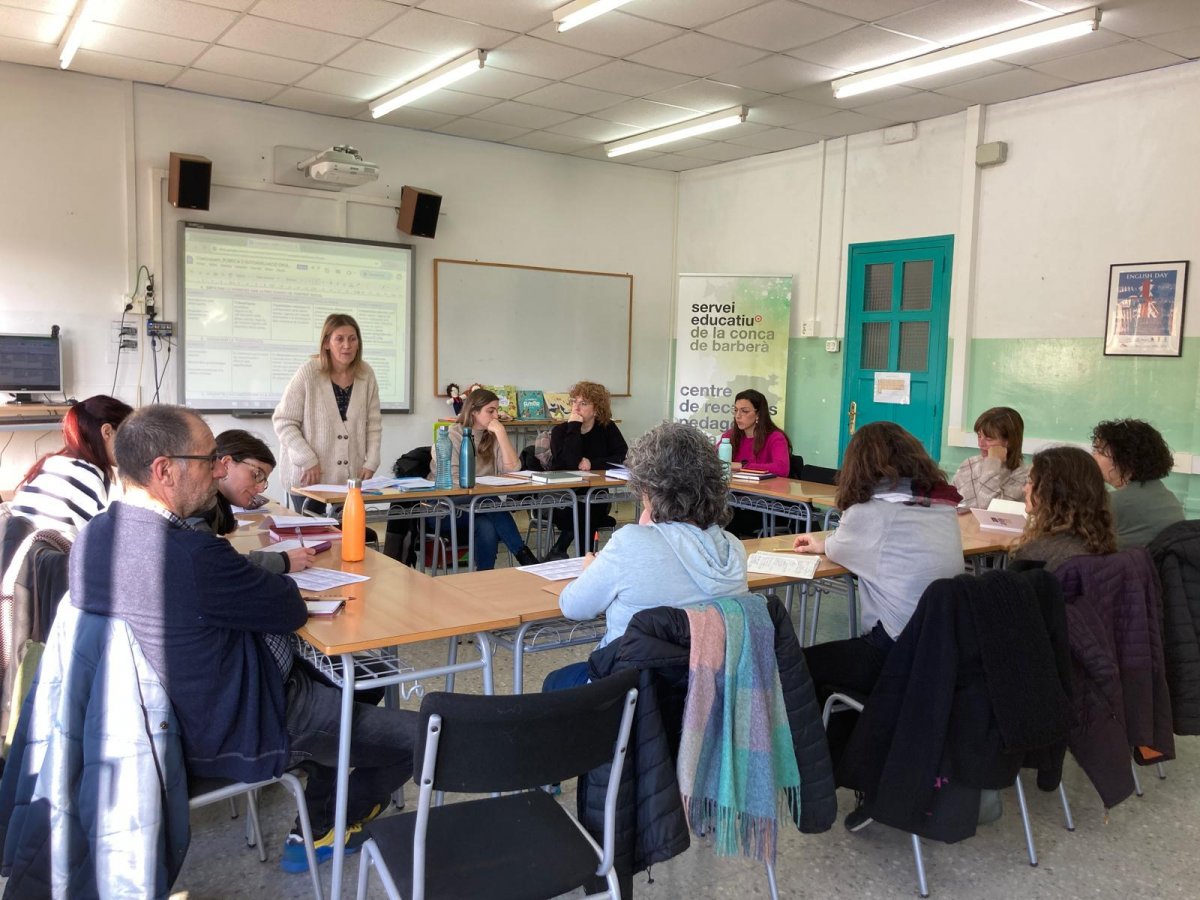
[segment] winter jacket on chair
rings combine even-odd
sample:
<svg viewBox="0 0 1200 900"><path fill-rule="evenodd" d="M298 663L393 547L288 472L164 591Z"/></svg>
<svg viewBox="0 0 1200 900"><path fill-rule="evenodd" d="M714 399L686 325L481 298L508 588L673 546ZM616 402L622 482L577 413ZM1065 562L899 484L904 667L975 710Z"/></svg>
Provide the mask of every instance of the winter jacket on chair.
<svg viewBox="0 0 1200 900"><path fill-rule="evenodd" d="M1145 747L1158 753L1138 760L1146 763L1175 758L1170 701L1166 680L1161 625L1160 585L1147 549L1135 548L1107 555L1074 557L1054 572L1062 587L1066 608L1073 675L1074 721L1068 746L1096 788L1106 808L1111 808L1133 793L1134 783L1130 767L1131 749Z"/></svg>
<svg viewBox="0 0 1200 900"><path fill-rule="evenodd" d="M1164 650L1167 680L1171 699L1174 733L1181 735L1200 735L1200 521L1184 521L1168 527L1147 547L1159 572L1162 586Z"/></svg>
<svg viewBox="0 0 1200 900"><path fill-rule="evenodd" d="M27 699L0 786L0 843L3 847L3 873L9 876L4 898L74 900L93 898L166 898L183 862L190 836L187 782L178 722L164 688L124 620L81 612L69 603L61 604L35 683Z"/></svg>
<svg viewBox="0 0 1200 900"><path fill-rule="evenodd" d="M890 651L837 769L839 784L865 793L868 813L882 823L933 839L952 843L974 835L978 817L980 789L1010 787L1022 767L1037 768L1039 788L1052 791L1059 785L1070 719L1070 683L1065 616L1061 595L1053 576L1038 568L1026 572L992 571L980 577L962 576L934 581L925 591L913 616Z"/></svg>
<svg viewBox="0 0 1200 900"><path fill-rule="evenodd" d="M690 630L686 610L661 607L635 613L624 636L591 654L588 673L593 680L630 667L641 669L638 706L618 796L616 868L624 877L679 854L689 847L688 826L683 812L675 770L689 670ZM775 629L775 654L801 781L799 830L806 833L826 832L836 819L837 804L829 754L816 695L791 621L777 597L766 600ZM604 794L607 777L607 765L578 780L578 816L593 835L602 834Z"/></svg>

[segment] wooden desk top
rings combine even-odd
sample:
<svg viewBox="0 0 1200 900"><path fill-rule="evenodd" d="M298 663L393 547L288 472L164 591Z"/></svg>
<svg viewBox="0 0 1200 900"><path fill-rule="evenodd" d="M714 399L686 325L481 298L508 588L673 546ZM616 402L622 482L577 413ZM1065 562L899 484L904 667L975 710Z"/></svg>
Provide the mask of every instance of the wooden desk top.
<svg viewBox="0 0 1200 900"><path fill-rule="evenodd" d="M759 482L741 482L734 480L729 484L730 490L740 493L793 502L805 502L816 503L823 506L833 506L836 488L830 485L783 478L774 478Z"/></svg>
<svg viewBox="0 0 1200 900"><path fill-rule="evenodd" d="M341 560L341 543L335 541L331 549L316 555L317 566L370 576L371 580L348 585L323 593L304 593L313 597L335 595L349 598L342 613L328 618L312 618L296 633L319 651L329 656L515 626L521 621L516 614L492 608L480 599L454 588L446 578L432 578L369 548L363 561L350 563ZM265 534L249 533L235 536L231 543L242 552L263 548L270 540Z"/></svg>
<svg viewBox="0 0 1200 900"><path fill-rule="evenodd" d="M70 408L70 404L20 404L8 403L0 405L0 427L9 426L18 426L24 423L31 423L56 425L62 417Z"/></svg>
<svg viewBox="0 0 1200 900"><path fill-rule="evenodd" d="M407 491L394 490L364 493L365 503L385 503L447 497L456 498L501 495L513 493L535 493L567 489L582 490L595 487L619 488L628 484L626 480L594 477L564 484L550 484L523 480L519 485L492 485L478 484L471 489L455 488L447 490L427 489ZM344 502L347 493L315 491L305 488L294 488L293 492L323 503L337 505Z"/></svg>

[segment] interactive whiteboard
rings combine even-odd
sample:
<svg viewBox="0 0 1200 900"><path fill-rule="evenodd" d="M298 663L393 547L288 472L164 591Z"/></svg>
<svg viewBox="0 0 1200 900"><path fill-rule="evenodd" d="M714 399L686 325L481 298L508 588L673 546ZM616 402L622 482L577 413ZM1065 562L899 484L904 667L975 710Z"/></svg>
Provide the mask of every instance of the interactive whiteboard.
<svg viewBox="0 0 1200 900"><path fill-rule="evenodd" d="M272 412L291 377L317 351L322 323L330 313L348 313L357 320L363 337L363 356L377 375L382 411L409 412L412 405L412 369L413 249L410 245L266 231L181 222L180 263L182 403L201 412Z"/></svg>

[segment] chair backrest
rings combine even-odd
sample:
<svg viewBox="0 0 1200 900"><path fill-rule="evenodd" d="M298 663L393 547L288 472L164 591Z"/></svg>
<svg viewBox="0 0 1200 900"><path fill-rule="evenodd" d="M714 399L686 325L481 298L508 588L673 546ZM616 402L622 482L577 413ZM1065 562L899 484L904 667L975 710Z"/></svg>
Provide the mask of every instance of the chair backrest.
<svg viewBox="0 0 1200 900"><path fill-rule="evenodd" d="M430 734L432 717L441 717L436 737L436 767L433 774L433 789L460 792L514 791L560 782L613 761L615 740L632 719L632 705L636 698L637 671L631 670L579 687L555 692L505 696L486 696L437 692L426 695L421 705L419 734ZM418 742L414 771L423 772L430 741Z"/></svg>
<svg viewBox="0 0 1200 900"><path fill-rule="evenodd" d="M790 459L788 477L792 479L803 479L804 460L803 455L791 454Z"/></svg>
<svg viewBox="0 0 1200 900"><path fill-rule="evenodd" d="M432 446L423 446L412 449L398 458L393 465L393 475L398 478L405 477L426 477L431 469L432 451Z"/></svg>
<svg viewBox="0 0 1200 900"><path fill-rule="evenodd" d="M839 470L825 467L809 465L802 465L801 469L800 480L809 481L822 484L835 485Z"/></svg>

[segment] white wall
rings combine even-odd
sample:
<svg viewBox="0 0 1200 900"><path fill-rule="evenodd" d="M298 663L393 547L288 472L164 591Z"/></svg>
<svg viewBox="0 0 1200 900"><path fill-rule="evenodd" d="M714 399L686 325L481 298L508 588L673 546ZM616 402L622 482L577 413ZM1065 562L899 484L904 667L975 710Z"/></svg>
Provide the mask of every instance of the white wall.
<svg viewBox="0 0 1200 900"><path fill-rule="evenodd" d="M68 391L78 398L111 389L113 371L105 362L108 322L120 316L120 296L131 289L133 273L141 262L154 268L164 319L177 320L175 269L176 223L182 219L406 242L416 244L415 414L386 416L382 456L386 462L428 439L429 421L447 411L432 382L432 259L442 257L628 273L634 275L633 396L613 403L625 430L634 436L665 416L673 279L676 174L575 158L37 68L0 64L0 117L22 140L0 142L0 167L23 172L34 159L39 169L26 178L6 178L6 213L0 225L0 330L44 331L57 322L69 337ZM272 183L274 145L319 149L347 141L382 168L379 182L341 193L276 188ZM204 155L214 161L211 211L177 211L166 205L163 173L171 150ZM403 183L444 194L436 239L411 238L396 231L394 209ZM35 455L34 434L18 431L0 462L0 486L11 488ZM137 393L136 366L122 364L116 393L132 403ZM483 308L477 319L455 327L482 328L500 311ZM148 364L141 380L143 402L153 393ZM37 453L58 446L52 432L38 440ZM269 420L250 420L249 427L271 438ZM175 400L175 379L168 375L162 399ZM232 426L235 420L213 416L214 430ZM378 205L354 201L365 196L382 200Z"/></svg>

